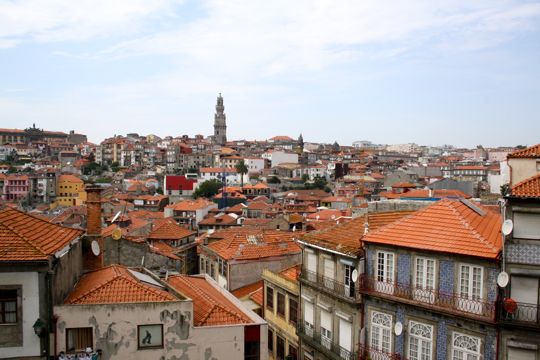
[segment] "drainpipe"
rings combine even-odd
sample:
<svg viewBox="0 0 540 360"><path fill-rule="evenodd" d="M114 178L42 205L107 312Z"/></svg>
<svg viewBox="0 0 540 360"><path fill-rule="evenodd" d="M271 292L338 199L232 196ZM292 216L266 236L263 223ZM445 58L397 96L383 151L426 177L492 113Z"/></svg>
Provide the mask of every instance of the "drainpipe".
<svg viewBox="0 0 540 360"><path fill-rule="evenodd" d="M47 334L45 347L46 355L46 359L50 359L50 338L52 331L52 277L54 274L54 270L53 270L57 263L53 263L52 268L47 271L46 276L47 300L47 315L46 313L47 319ZM56 343L56 338L55 341Z"/></svg>

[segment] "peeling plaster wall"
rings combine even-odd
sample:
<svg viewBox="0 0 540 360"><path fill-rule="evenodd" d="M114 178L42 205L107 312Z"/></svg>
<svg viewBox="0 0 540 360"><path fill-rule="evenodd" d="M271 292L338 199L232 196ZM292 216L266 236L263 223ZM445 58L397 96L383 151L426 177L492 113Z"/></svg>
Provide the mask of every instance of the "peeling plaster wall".
<svg viewBox="0 0 540 360"><path fill-rule="evenodd" d="M55 307L54 312L58 316L57 329L57 352L66 351L66 328L93 327L93 335L94 349L103 349L102 360L117 359L142 359L179 360L198 359L203 360L232 359L243 358L244 350L244 326L204 327L193 328L192 301L181 301L179 302L97 305L65 305ZM152 349L138 350L137 326L147 324L163 324L164 344L163 349ZM263 345L261 341L261 349L267 349Z"/></svg>

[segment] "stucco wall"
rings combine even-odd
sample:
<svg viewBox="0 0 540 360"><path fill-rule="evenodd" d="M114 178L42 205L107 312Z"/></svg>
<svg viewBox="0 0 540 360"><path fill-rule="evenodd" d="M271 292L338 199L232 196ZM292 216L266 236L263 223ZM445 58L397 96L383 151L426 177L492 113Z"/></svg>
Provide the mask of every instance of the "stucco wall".
<svg viewBox="0 0 540 360"><path fill-rule="evenodd" d="M22 285L22 317L21 315L23 334L23 347L0 347L0 357L4 358L17 357L40 356L40 340L35 334L32 327L34 323L39 317L39 306L40 302L39 295L39 278L37 272L4 272L0 274L0 285Z"/></svg>
<svg viewBox="0 0 540 360"><path fill-rule="evenodd" d="M511 177L511 184L516 184L521 181L531 177L538 173L536 166L536 159L520 159L517 158L513 159L509 159L508 164L512 170L510 171Z"/></svg>
<svg viewBox="0 0 540 360"><path fill-rule="evenodd" d="M261 279L263 270L266 269L276 272L286 269L301 262L301 253L286 256L276 259L253 261L242 263L229 263L229 267L230 271L229 276L229 291L235 290L246 285L251 284Z"/></svg>
<svg viewBox="0 0 540 360"><path fill-rule="evenodd" d="M192 304L189 300L185 302L153 303L98 305L66 305L55 307L55 313L58 317L56 343L58 352L66 350L66 328L89 327L93 328L94 349L103 349L102 359L202 359L200 360L242 358L244 351L244 326L203 327L193 328L193 319ZM156 349L138 350L137 326L146 324L163 324L164 340L164 349Z"/></svg>

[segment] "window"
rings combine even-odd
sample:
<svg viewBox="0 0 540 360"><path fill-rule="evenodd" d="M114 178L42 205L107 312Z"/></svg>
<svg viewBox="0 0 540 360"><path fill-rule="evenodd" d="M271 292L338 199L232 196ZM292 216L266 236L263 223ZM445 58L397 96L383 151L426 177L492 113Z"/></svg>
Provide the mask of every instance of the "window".
<svg viewBox="0 0 540 360"><path fill-rule="evenodd" d="M203 273L205 272L205 261L202 257L200 260L200 272Z"/></svg>
<svg viewBox="0 0 540 360"><path fill-rule="evenodd" d="M307 276L309 281L316 282L317 276L316 277L317 271L317 257L315 253L311 252L307 252L307 262L306 260L307 266Z"/></svg>
<svg viewBox="0 0 540 360"><path fill-rule="evenodd" d="M532 277L511 276L511 298L515 300L518 304L517 310L514 315L514 319L531 322L536 322L538 313L538 297L539 279Z"/></svg>
<svg viewBox="0 0 540 360"><path fill-rule="evenodd" d="M432 326L412 321L409 321L409 360L432 360L433 336L433 328Z"/></svg>
<svg viewBox="0 0 540 360"><path fill-rule="evenodd" d="M284 360L285 356L285 341L282 337L278 336L276 336L276 360Z"/></svg>
<svg viewBox="0 0 540 360"><path fill-rule="evenodd" d="M479 266L469 265L460 265L459 280L459 290L458 307L462 310L474 313L481 313L483 309L482 302L481 303L482 296L483 280L482 282L483 274L483 268Z"/></svg>
<svg viewBox="0 0 540 360"><path fill-rule="evenodd" d="M515 212L513 216L514 224L513 238L532 239L540 239L540 215L533 213Z"/></svg>
<svg viewBox="0 0 540 360"><path fill-rule="evenodd" d="M426 302L433 303L435 299L435 295L434 291L435 287L435 260L433 259L417 257L415 262L414 279L414 296L415 300Z"/></svg>
<svg viewBox="0 0 540 360"><path fill-rule="evenodd" d="M277 314L280 316L284 318L285 316L285 296L283 293L279 292L277 292Z"/></svg>
<svg viewBox="0 0 540 360"><path fill-rule="evenodd" d="M292 325L296 326L297 322L298 312L298 304L296 300L291 298L289 298L289 321Z"/></svg>
<svg viewBox="0 0 540 360"><path fill-rule="evenodd" d="M377 281L376 288L377 286L377 291L387 293L393 293L394 283L394 254L392 253L379 251L377 254Z"/></svg>
<svg viewBox="0 0 540 360"><path fill-rule="evenodd" d="M93 330L90 326L86 328L70 328L66 329L66 347L68 352L82 351L88 347L93 348Z"/></svg>
<svg viewBox="0 0 540 360"><path fill-rule="evenodd" d="M352 279L352 273L354 269L354 267L350 265L344 265L344 274L345 296L352 297L356 296L355 295L354 281L356 281L356 279Z"/></svg>
<svg viewBox="0 0 540 360"><path fill-rule="evenodd" d="M352 323L349 321L342 319L344 318L339 318L339 346L341 358L346 359L352 359L353 355L351 354L352 348Z"/></svg>
<svg viewBox="0 0 540 360"><path fill-rule="evenodd" d="M312 303L305 301L304 302L304 317L305 331L308 336L313 336L314 322L314 308Z"/></svg>
<svg viewBox="0 0 540 360"><path fill-rule="evenodd" d="M268 332L268 348L269 352L273 353L274 351L274 344L273 346L274 340L274 336L273 329L272 331L269 327Z"/></svg>
<svg viewBox="0 0 540 360"><path fill-rule="evenodd" d="M392 337L391 333L392 321L392 316L384 313L373 311L371 315L371 335L370 346L376 351L382 351L387 353L391 353L392 343Z"/></svg>
<svg viewBox="0 0 540 360"><path fill-rule="evenodd" d="M4 324L15 323L17 322L17 289L11 289L9 290L0 290L0 324Z"/></svg>
<svg viewBox="0 0 540 360"><path fill-rule="evenodd" d="M163 324L152 324L148 325L138 325L138 349L142 349L163 348ZM183 318L181 315L181 324Z"/></svg>
<svg viewBox="0 0 540 360"><path fill-rule="evenodd" d="M452 360L480 360L480 338L470 336L455 332L453 333L452 348Z"/></svg>
<svg viewBox="0 0 540 360"><path fill-rule="evenodd" d="M273 288L267 286L266 289L266 305L267 309L273 312L274 310L274 299Z"/></svg>
<svg viewBox="0 0 540 360"><path fill-rule="evenodd" d="M291 360L297 360L298 358L298 349L294 346L290 344L289 345L288 359Z"/></svg>
<svg viewBox="0 0 540 360"><path fill-rule="evenodd" d="M333 289L334 282L335 266L335 262L330 258L324 258L324 285L328 288Z"/></svg>
<svg viewBox="0 0 540 360"><path fill-rule="evenodd" d="M322 345L329 349L331 348L332 336L332 314L324 310L321 310L320 317L320 323L321 341Z"/></svg>

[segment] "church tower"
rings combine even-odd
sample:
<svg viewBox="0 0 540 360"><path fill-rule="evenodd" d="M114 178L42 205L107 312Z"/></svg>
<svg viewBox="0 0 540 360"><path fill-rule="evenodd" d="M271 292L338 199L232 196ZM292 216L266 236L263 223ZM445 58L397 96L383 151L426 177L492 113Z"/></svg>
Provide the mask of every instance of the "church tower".
<svg viewBox="0 0 540 360"><path fill-rule="evenodd" d="M227 141L226 132L226 117L224 111L223 98L220 93L217 99L216 111L215 115L214 128L214 142L219 145L224 146Z"/></svg>

